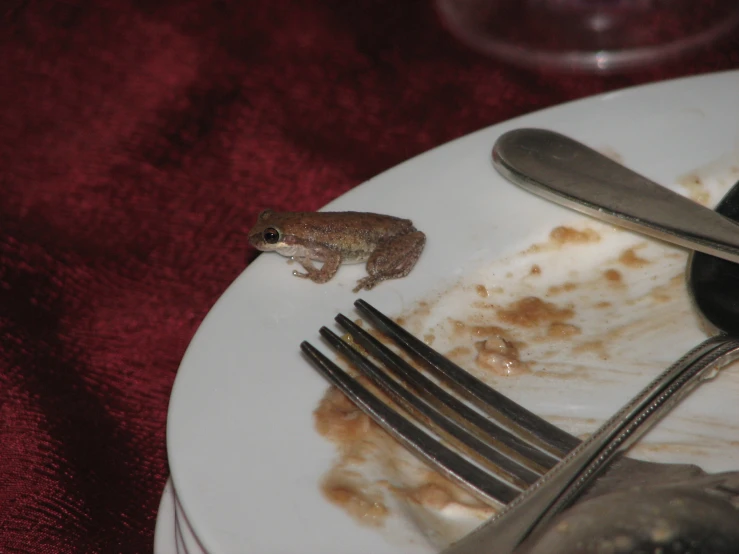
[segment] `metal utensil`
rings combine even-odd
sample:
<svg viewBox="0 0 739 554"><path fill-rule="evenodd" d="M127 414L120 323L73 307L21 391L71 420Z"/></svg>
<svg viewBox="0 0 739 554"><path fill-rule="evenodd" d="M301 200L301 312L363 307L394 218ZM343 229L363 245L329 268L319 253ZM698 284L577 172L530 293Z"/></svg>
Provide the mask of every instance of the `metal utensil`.
<svg viewBox="0 0 739 554"><path fill-rule="evenodd" d="M647 471L639 473L620 472L616 475L620 461L616 462L576 504L556 517L535 541L526 541L514 554L601 554L605 552L611 554L656 553L735 554L739 549L739 471L718 474L683 476L663 475L658 466L651 474Z"/></svg>
<svg viewBox="0 0 739 554"><path fill-rule="evenodd" d="M693 254L688 263L688 282L693 301L704 317L719 334L708 339L690 353L736 342L729 334L739 331L739 289L735 285L739 280L739 268L725 259L736 254L733 243L739 244L739 226L726 216L739 218L739 182L726 194L714 213L642 177L614 161L571 139L550 131L525 129L504 134L495 145L493 157L497 169L514 183L539 195L597 218L673 242L722 254L723 261L706 254ZM566 491L558 498L537 491L525 493L501 514L450 549L448 554L465 554L478 553L493 544L503 552L518 540L523 540L532 533L542 532L542 523L561 511L584 488L579 477L562 488ZM538 522L531 520L533 497L537 497L543 516ZM696 222L708 225L710 233L702 232ZM581 475L588 476L593 473L586 468ZM570 464L569 471L573 471L575 466ZM542 481L556 473L556 469ZM552 494L557 487L550 487Z"/></svg>
<svg viewBox="0 0 739 554"><path fill-rule="evenodd" d="M553 519L571 505L593 480L684 397L704 380L712 378L721 367L739 359L739 338L714 338L704 342L657 378L575 450L530 488L526 490L495 517L447 549L443 554L513 554L523 544L524 548L536 543Z"/></svg>
<svg viewBox="0 0 739 554"><path fill-rule="evenodd" d="M320 334L366 379L403 407L406 413L451 443L445 445L409 421L306 341L300 346L321 373L373 419L409 449L488 503L499 506L511 503L513 518L497 526L492 536L487 526L451 547L449 551L510 553L536 524L542 524L575 497L581 488L620 452L650 427L704 377L713 375L718 368L739 356L739 340L707 342L692 351L659 377L585 443L563 432L484 384L435 351L364 301L355 302L357 309L400 348L423 363L440 380L483 412L486 417L482 417L428 380L412 366L384 346L382 342L342 315L336 320L352 337L347 343L325 327ZM661 464L622 459L608 475L609 482L642 478L666 482L706 475L696 466ZM538 478L533 480L515 468L516 464ZM563 447L571 453L564 457L557 454ZM380 362L386 369L382 370L367 355ZM536 454L526 442L541 449ZM552 469L551 456L559 463ZM465 454L473 457L474 463L465 458ZM521 494L523 488L535 492Z"/></svg>
<svg viewBox="0 0 739 554"><path fill-rule="evenodd" d="M494 165L498 172L511 182L543 198L610 223L624 227L677 245L739 263L739 224L642 176L576 140L552 131L540 129L517 129L501 135L495 143L492 154Z"/></svg>

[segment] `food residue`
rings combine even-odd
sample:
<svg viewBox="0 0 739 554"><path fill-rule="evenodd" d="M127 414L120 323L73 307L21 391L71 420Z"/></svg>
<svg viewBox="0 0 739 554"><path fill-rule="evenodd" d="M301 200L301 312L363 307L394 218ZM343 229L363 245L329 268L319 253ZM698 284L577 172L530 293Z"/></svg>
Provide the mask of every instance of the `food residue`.
<svg viewBox="0 0 739 554"><path fill-rule="evenodd" d="M601 235L595 230L591 228L576 229L570 226L557 226L549 232L548 242L533 244L520 253L524 256L549 252L557 250L561 250L569 245L575 244L582 245L601 241ZM506 274L507 278L513 274Z"/></svg>
<svg viewBox="0 0 739 554"><path fill-rule="evenodd" d="M559 307L553 303L544 301L537 297L532 296L521 299L512 303L505 308L498 308L497 313L500 320L508 324L524 327L533 327L544 322L548 322L559 321L571 318L574 313L572 307Z"/></svg>
<svg viewBox="0 0 739 554"><path fill-rule="evenodd" d="M453 361L458 361L469 355L471 351L470 348L463 346L458 346L446 352L445 351L445 356Z"/></svg>
<svg viewBox="0 0 739 554"><path fill-rule="evenodd" d="M603 274L605 278L608 282L615 283L622 283L622 274L618 270L610 268L604 271Z"/></svg>
<svg viewBox="0 0 739 554"><path fill-rule="evenodd" d="M581 330L578 326L570 324L559 322L554 322L549 325L547 333L549 337L561 339L562 338L568 338L580 334Z"/></svg>
<svg viewBox="0 0 739 554"><path fill-rule="evenodd" d="M550 286L547 291L547 296L557 295L563 292L570 292L576 289L578 285L572 282L566 282L563 284Z"/></svg>
<svg viewBox="0 0 739 554"><path fill-rule="evenodd" d="M452 505L458 505L481 510L486 513L490 514L490 509L479 500L434 471L423 471L419 484L410 486L391 486L392 492L402 496L419 505L437 510L443 510Z"/></svg>
<svg viewBox="0 0 739 554"><path fill-rule="evenodd" d="M320 434L333 442L342 445L359 442L372 431L372 427L376 425L373 421L353 404L341 391L332 387L327 392L314 413L316 429Z"/></svg>
<svg viewBox="0 0 739 554"><path fill-rule="evenodd" d="M586 243L599 241L601 237L595 230L590 229L578 230L571 227L563 226L558 226L551 231L550 238L553 242L560 244L571 243Z"/></svg>
<svg viewBox="0 0 739 554"><path fill-rule="evenodd" d="M541 407L516 396L523 382L527 394L539 399L565 398L572 386L587 391L661 371L668 360L664 345L684 344L694 339L683 330L696 322L686 316L691 312L683 278L685 255L660 243L650 242L601 225L578 229L565 225L552 228L549 244L537 244L496 265L485 274L477 275L407 310L395 320L464 369L535 411ZM320 486L326 498L362 524L379 527L391 516L397 503L403 505L402 512L416 514L413 519L440 549L472 529L495 510L415 459L337 390L330 387L314 413L316 430L336 445L338 457ZM599 425L608 414L593 415L577 411L577 415L543 414L552 422L582 438ZM670 340L655 347L654 359L646 359L637 345L663 336ZM587 262L574 272L568 258L575 248ZM367 325L368 331L387 344L387 339ZM660 452L645 446L639 451L655 456ZM448 521L460 523L461 527L445 528Z"/></svg>
<svg viewBox="0 0 739 554"><path fill-rule="evenodd" d="M344 480L335 473L329 475L322 483L321 488L324 495L329 501L345 510L357 521L365 525L376 526L382 525L389 512L382 500L382 496L378 494L368 494L360 479L358 483L351 478Z"/></svg>
<svg viewBox="0 0 739 554"><path fill-rule="evenodd" d="M707 205L710 200L710 193L706 188L700 176L695 173L690 173L679 179L678 183L686 189L688 193L688 197L700 204Z"/></svg>
<svg viewBox="0 0 739 554"><path fill-rule="evenodd" d="M475 344L478 352L475 361L478 366L484 369L491 371L494 375L507 377L513 375L519 375L530 370L527 364L521 361L518 348L511 342L502 337L497 335Z"/></svg>
<svg viewBox="0 0 739 554"><path fill-rule="evenodd" d="M572 351L577 354L580 353L592 352L602 359L608 359L609 357L604 344L602 340L595 340L578 344L574 347Z"/></svg>
<svg viewBox="0 0 739 554"><path fill-rule="evenodd" d="M635 268L640 268L645 265L651 263L646 259L638 256L636 252L635 248L630 248L623 251L619 258L619 262L624 265L628 267Z"/></svg>

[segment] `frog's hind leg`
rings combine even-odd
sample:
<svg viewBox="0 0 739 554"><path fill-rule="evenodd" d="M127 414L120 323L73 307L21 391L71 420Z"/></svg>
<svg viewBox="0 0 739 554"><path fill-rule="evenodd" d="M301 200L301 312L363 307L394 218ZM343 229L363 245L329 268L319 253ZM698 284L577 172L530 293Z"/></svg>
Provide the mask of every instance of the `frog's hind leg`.
<svg viewBox="0 0 739 554"><path fill-rule="evenodd" d="M426 238L423 232L416 231L411 233L395 237L384 242L374 251L368 260L366 267L368 276L359 280L353 291L357 292L362 289L369 290L383 280L402 278L409 274L415 265L425 245Z"/></svg>

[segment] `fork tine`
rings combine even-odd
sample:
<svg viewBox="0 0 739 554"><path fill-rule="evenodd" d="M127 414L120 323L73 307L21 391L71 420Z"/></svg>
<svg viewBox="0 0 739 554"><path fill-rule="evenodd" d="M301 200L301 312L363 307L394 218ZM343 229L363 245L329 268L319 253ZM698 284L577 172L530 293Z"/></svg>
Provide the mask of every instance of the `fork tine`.
<svg viewBox="0 0 739 554"><path fill-rule="evenodd" d="M352 400L363 411L397 440L412 452L437 468L441 473L457 482L485 502L498 507L509 503L519 494L518 490L507 483L484 471L461 456L443 445L393 410L325 356L308 342L303 342L300 347L322 375Z"/></svg>
<svg viewBox="0 0 739 554"><path fill-rule="evenodd" d="M355 342L364 348L373 356L383 363L398 379L406 383L428 403L463 427L489 444L493 444L499 451L540 475L553 467L559 460L523 441L507 430L486 418L441 388L385 346L374 337L340 313L335 320L349 332Z"/></svg>
<svg viewBox="0 0 739 554"><path fill-rule="evenodd" d="M493 472L520 490L536 481L540 475L511 459L457 425L455 421L434 410L431 406L407 390L363 356L354 348L342 340L328 328L322 327L320 332L330 345L346 358L376 385L380 387L396 403L422 423L457 446L469 456L483 464Z"/></svg>
<svg viewBox="0 0 739 554"><path fill-rule="evenodd" d="M581 443L579 439L567 433L519 405L473 376L431 348L365 301L358 299L355 303L356 308L406 351L426 361L440 376L473 404L500 424L508 428L525 440L558 458L562 457Z"/></svg>

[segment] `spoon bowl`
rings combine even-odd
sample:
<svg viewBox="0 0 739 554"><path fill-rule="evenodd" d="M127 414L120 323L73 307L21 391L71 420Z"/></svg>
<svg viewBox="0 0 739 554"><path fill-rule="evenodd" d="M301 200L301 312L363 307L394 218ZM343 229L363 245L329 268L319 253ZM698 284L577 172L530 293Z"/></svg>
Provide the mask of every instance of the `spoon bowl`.
<svg viewBox="0 0 739 554"><path fill-rule="evenodd" d="M723 332L732 335L739 336L739 264L700 252L693 252L688 264L687 281L694 306L703 317L708 331L714 334ZM715 211L732 220L739 221L739 181L729 191L716 206Z"/></svg>
<svg viewBox="0 0 739 554"><path fill-rule="evenodd" d="M540 129L517 129L501 135L496 142L492 154L494 166L499 173L514 184L548 200L603 221L616 225L683 247L739 263L739 224L731 219L654 182L582 143L556 132Z"/></svg>

